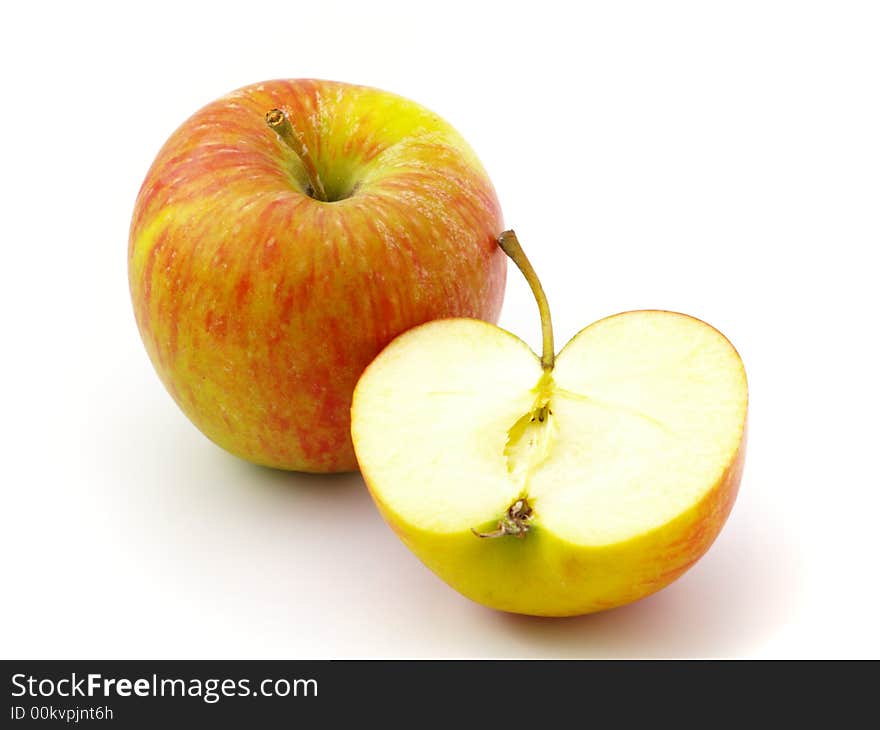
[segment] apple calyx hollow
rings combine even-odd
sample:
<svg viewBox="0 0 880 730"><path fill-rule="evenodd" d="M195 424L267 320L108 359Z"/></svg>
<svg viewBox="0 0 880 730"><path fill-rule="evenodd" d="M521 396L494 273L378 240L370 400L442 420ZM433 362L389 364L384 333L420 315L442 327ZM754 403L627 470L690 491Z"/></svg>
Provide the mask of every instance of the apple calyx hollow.
<svg viewBox="0 0 880 730"><path fill-rule="evenodd" d="M498 522L497 528L490 532L480 532L473 528L470 529L477 538L496 538L511 535L522 539L528 530L528 521L532 514L532 510L526 498L524 497L515 501L508 510L504 518Z"/></svg>

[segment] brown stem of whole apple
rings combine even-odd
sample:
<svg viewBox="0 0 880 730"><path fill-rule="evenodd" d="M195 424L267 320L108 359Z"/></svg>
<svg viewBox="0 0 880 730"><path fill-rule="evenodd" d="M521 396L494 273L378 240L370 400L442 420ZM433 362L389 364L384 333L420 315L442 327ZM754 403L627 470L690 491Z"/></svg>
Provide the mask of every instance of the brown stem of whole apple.
<svg viewBox="0 0 880 730"><path fill-rule="evenodd" d="M266 123L298 157L302 163L308 176L311 188L311 196L322 202L327 202L327 196L314 161L310 154L308 149L293 126L285 112L280 109L276 108L266 113Z"/></svg>
<svg viewBox="0 0 880 730"><path fill-rule="evenodd" d="M513 230L507 230L500 235L498 242L503 251L511 258L523 274L531 289L537 302L541 319L543 342L541 361L542 368L546 371L551 371L555 363L555 352L551 316L548 302L540 281L529 260L523 250Z"/></svg>

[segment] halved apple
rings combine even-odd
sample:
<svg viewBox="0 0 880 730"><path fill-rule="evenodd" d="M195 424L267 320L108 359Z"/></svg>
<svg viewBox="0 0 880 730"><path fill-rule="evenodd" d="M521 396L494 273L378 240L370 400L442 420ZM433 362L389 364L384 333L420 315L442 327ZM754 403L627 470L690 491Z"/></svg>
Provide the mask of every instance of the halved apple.
<svg viewBox="0 0 880 730"><path fill-rule="evenodd" d="M547 299L512 231L504 233L500 243L526 275L538 299L544 326L544 353L540 360L521 339L493 325L472 319L444 319L415 328L395 339L366 370L355 389L352 410L352 439L363 476L385 520L428 567L465 596L498 610L556 617L588 613L628 603L664 587L697 561L717 536L735 499L743 464L748 388L743 365L733 346L715 328L686 315L662 311L634 311L608 317L585 328L555 358Z"/></svg>

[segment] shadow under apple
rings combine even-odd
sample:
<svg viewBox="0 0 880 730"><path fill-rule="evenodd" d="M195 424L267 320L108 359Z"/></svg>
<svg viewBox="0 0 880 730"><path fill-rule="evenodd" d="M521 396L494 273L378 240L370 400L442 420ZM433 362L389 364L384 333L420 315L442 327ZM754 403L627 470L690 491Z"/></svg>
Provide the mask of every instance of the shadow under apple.
<svg viewBox="0 0 880 730"><path fill-rule="evenodd" d="M229 655L294 656L306 646L324 656L453 656L587 658L743 656L756 653L790 620L801 591L802 573L795 546L786 542L785 524L773 511L770 497L746 479L728 524L706 556L670 587L637 603L607 612L569 619L544 619L499 613L466 601L429 572L399 541L381 519L359 474L315 475L279 471L247 464L212 445L177 413L147 391L139 399L105 398L100 427L91 431L95 458L101 460L90 498L105 530L100 537L120 562L113 577L133 602L156 594L155 605L212 618L190 626L193 637L189 646L214 645L210 632L223 625L224 638L217 646ZM171 651L167 645L157 644L157 651Z"/></svg>

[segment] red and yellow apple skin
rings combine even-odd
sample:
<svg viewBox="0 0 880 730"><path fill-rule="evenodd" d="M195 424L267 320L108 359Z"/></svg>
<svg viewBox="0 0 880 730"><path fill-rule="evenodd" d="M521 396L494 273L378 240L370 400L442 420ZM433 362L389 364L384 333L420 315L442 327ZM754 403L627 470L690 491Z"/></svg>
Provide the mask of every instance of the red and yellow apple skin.
<svg viewBox="0 0 880 730"><path fill-rule="evenodd" d="M164 385L186 415L211 441L253 463L284 469L325 472L355 470L349 412L353 390L364 367L399 333L432 319L461 316L495 321L501 308L507 260L495 241L504 224L494 188L474 153L449 124L416 103L377 89L318 80L277 80L244 87L200 109L171 136L150 168L136 202L129 238L129 282L137 324L150 357ZM331 203L312 199L302 162L265 123L265 114L274 107L285 111L314 159Z"/></svg>

